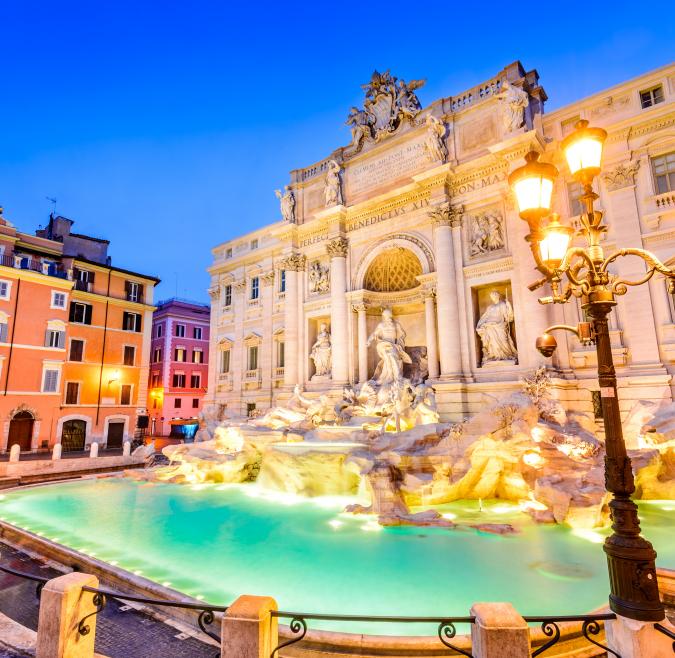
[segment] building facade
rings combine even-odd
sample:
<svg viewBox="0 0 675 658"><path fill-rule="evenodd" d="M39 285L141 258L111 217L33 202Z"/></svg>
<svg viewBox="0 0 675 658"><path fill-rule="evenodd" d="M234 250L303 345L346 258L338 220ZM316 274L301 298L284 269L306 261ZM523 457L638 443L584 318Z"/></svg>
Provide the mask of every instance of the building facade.
<svg viewBox="0 0 675 658"><path fill-rule="evenodd" d="M147 418L146 405L153 290L159 279L114 267L107 253L108 241L71 233L72 221L61 217L50 217L49 225L34 235L20 232L0 214L0 380L2 388L0 415L3 419L0 452L5 452L14 444L19 444L22 451L38 451L60 442L65 450L81 450L94 441L111 448L121 446Z"/></svg>
<svg viewBox="0 0 675 658"><path fill-rule="evenodd" d="M415 92L424 83L404 81L376 72L365 89L363 108L353 108L348 118L353 140L317 163L292 171L289 185L278 193L282 220L216 247L211 268L212 332L208 400L236 416L283 402L295 385L339 396L342 386L371 380L379 358L369 339L386 308L402 326L410 370L434 385L443 419L462 419L498 394L518 387L520 379L545 363L550 368L556 397L578 409L597 413L598 391L595 350L568 334L551 362L534 349L535 340L550 324L577 324L583 313L577 304L541 306L527 285L539 278L525 237L529 228L519 217L506 179L533 148L561 171L554 190L554 208L568 224L578 225L581 192L562 159L559 143L581 117L608 130L603 169L597 189L609 229L603 242L607 254L617 247L645 247L671 265L675 251L675 66L668 66L544 115L545 94L536 71L528 71L517 61L476 87L422 107ZM672 399L675 364L675 309L664 279L660 276L620 297L611 324L622 411L626 412L638 399ZM636 278L645 266L624 258L615 271Z"/></svg>
<svg viewBox="0 0 675 658"><path fill-rule="evenodd" d="M172 435L190 437L196 429L197 419L207 387L210 328L210 309L209 305L173 298L159 303L153 317L149 387L150 391L150 430L153 435L167 436Z"/></svg>

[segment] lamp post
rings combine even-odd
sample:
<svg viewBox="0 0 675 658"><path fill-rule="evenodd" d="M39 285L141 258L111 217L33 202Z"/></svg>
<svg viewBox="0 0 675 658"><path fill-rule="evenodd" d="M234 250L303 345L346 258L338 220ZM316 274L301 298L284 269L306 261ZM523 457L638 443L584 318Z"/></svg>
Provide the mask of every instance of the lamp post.
<svg viewBox="0 0 675 658"><path fill-rule="evenodd" d="M605 257L600 241L607 227L603 222L603 213L593 208L597 197L592 188L593 179L599 174L606 131L589 126L583 119L561 144L572 176L583 186L584 213L580 216L581 227L578 232L583 240L583 246L570 246L574 230L561 224L557 215L551 214L549 221L543 221L550 214L553 183L558 173L555 165L539 162L539 154L533 151L526 156L526 164L512 172L508 180L516 197L521 218L528 222L530 233L527 237L538 269L544 276L529 287L534 290L549 282L553 294L539 299L541 304L566 303L572 297L581 298L582 307L593 321L573 327L562 325L552 327L537 339L537 349L548 358L556 349L556 340L549 332L558 329L572 331L584 342L596 343L600 393L605 429L605 487L613 496L609 504L613 533L605 540L604 549L607 556L610 585L610 608L621 616L642 621L659 621L665 618L657 583L655 562L656 554L651 544L641 536L637 507L631 498L635 490L634 479L622 432L615 373L608 329L608 316L616 304L615 296L626 294L628 287L644 284L657 272L675 281L675 272L667 267L654 255L643 249L623 248ZM648 266L645 275L638 280L627 280L609 272L609 266L623 256L637 256Z"/></svg>

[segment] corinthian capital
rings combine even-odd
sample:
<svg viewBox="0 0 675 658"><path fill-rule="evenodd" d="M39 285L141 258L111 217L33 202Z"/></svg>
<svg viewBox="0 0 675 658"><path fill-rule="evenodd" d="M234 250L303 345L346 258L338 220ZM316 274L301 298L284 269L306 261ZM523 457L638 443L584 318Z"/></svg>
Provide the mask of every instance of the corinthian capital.
<svg viewBox="0 0 675 658"><path fill-rule="evenodd" d="M347 239L343 237L338 237L328 242L326 248L328 255L332 258L337 257L341 257L345 258L347 256L348 248L349 243Z"/></svg>
<svg viewBox="0 0 675 658"><path fill-rule="evenodd" d="M429 209L428 215L434 227L441 226L448 226L450 227L461 226L463 214L464 214L464 207L460 205L452 205L449 201Z"/></svg>
<svg viewBox="0 0 675 658"><path fill-rule="evenodd" d="M306 258L302 253L294 252L289 256L282 261L282 265L283 269L290 271L304 271L306 263Z"/></svg>

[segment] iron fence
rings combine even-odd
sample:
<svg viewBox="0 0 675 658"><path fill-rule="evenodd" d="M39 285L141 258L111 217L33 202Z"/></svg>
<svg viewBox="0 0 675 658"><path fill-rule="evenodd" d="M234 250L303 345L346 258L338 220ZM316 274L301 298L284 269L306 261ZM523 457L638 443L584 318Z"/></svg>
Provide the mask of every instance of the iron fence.
<svg viewBox="0 0 675 658"><path fill-rule="evenodd" d="M560 623L578 622L582 623L581 631L584 638L610 655L621 658L619 654L602 644L591 636L595 636L599 634L602 629L600 622L610 620L616 619L616 614L612 613L604 614L572 616L548 616L544 617L528 616L523 617L527 623L541 623L541 629L545 636L551 638L531 654L531 658L535 658L554 646L561 638Z"/></svg>

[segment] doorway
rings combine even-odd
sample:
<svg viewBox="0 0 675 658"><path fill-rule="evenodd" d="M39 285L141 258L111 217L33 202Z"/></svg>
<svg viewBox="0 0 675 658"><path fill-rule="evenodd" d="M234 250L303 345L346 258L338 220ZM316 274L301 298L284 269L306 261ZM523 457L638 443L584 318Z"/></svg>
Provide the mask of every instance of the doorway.
<svg viewBox="0 0 675 658"><path fill-rule="evenodd" d="M108 426L108 430L106 446L109 449L121 448L123 444L125 423L121 421L119 422L110 422Z"/></svg>
<svg viewBox="0 0 675 658"><path fill-rule="evenodd" d="M21 411L14 416L10 422L7 448L10 449L12 445L18 444L21 451L30 451L32 447L32 441L34 422L34 417L29 411Z"/></svg>
<svg viewBox="0 0 675 658"><path fill-rule="evenodd" d="M63 423L61 439L62 449L64 452L75 451L84 451L86 432L86 423L84 420L76 419L74 420L69 420Z"/></svg>

